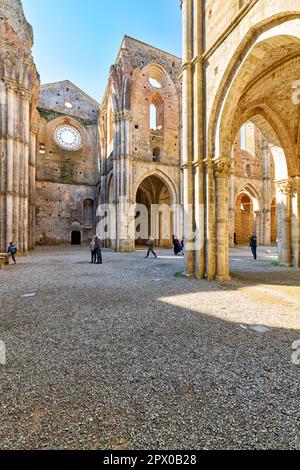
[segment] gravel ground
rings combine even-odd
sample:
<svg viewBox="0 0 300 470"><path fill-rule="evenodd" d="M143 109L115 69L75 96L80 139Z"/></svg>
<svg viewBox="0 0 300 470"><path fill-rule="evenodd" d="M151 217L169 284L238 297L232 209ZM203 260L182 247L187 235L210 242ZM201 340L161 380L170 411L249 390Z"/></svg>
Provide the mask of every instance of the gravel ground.
<svg viewBox="0 0 300 470"><path fill-rule="evenodd" d="M105 264L100 266L88 264L88 248L39 248L30 256L19 260L19 264L0 271L0 338L7 346L7 364L0 367L0 449L300 449L299 367L291 363L292 343L300 338L300 271L273 266L274 248L270 254L261 249L258 263L251 260L248 250L239 249L232 252L231 266L233 281L225 284L191 281L173 276L183 268L183 258L176 258L167 251L161 251L159 260L145 260L143 251L133 254L104 253ZM252 329L254 325L265 325L264 333Z"/></svg>

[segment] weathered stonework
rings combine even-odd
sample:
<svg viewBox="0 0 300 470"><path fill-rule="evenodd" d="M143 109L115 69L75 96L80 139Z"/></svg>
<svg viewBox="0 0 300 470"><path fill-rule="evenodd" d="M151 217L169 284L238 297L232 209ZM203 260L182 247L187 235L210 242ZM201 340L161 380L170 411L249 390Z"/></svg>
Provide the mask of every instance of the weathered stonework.
<svg viewBox="0 0 300 470"><path fill-rule="evenodd" d="M127 231L130 222L127 212L127 204L142 203L150 209L152 204L158 204L162 199L170 204L180 204L180 90L177 78L180 72L180 59L132 38L125 36L115 63L111 68L108 86L101 104L99 119L101 163L101 183L99 189L99 203L113 203L118 215L116 240L112 240L112 246L117 250L132 251L135 247L135 241ZM163 240L159 234L157 242L161 246L170 246L170 240ZM151 119L151 107L155 109L154 123ZM152 193L149 186L152 182Z"/></svg>
<svg viewBox="0 0 300 470"><path fill-rule="evenodd" d="M274 185L270 163L270 152L275 161L275 181L299 177L299 119L297 82L300 76L300 45L299 41L300 9L298 0L252 0L246 1L224 0L182 0L184 51L181 77L183 93L183 151L182 156L184 204L193 204L187 227L187 242L193 245L192 234L188 228L197 226L204 241L201 249L191 250L186 258L186 273L201 278L227 280L229 275L228 245L232 239L232 213L233 189L227 199L227 189L231 179L231 188L235 185L231 175L224 176L221 182L218 173L213 174L208 162L232 158L235 139L242 125L250 121L260 130L267 144L263 155L262 208L256 230L260 242L268 243L275 230L271 220L273 207ZM287 195L278 194L278 239L280 259L284 264L299 266L299 203L299 185L292 201ZM203 204L205 209L205 223L197 219L198 207ZM191 168L203 168L204 161L204 171L194 172Z"/></svg>
<svg viewBox="0 0 300 470"><path fill-rule="evenodd" d="M36 182L37 186L36 193L36 243L41 244L77 243L89 241L95 232L96 195L96 188L99 181L99 173L97 123L97 102L91 98L69 81L65 81L41 86L41 94L38 111L40 115L38 139L38 150ZM62 148L55 139L55 130L64 125L70 126L80 133L81 143L79 150L70 150ZM80 233L80 240L72 238L73 232Z"/></svg>
<svg viewBox="0 0 300 470"><path fill-rule="evenodd" d="M39 79L31 54L33 39L31 26L26 21L20 0L0 0L0 7L0 164L0 252L6 251L8 245L13 239L17 244L20 252L26 253L34 244L35 168L36 146L36 124L37 120L36 107L38 99Z"/></svg>

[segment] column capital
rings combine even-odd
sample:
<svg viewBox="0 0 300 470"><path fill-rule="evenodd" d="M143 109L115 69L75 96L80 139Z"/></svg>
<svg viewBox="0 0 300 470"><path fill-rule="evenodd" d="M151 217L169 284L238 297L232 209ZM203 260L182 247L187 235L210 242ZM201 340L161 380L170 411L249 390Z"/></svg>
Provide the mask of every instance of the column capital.
<svg viewBox="0 0 300 470"><path fill-rule="evenodd" d="M32 97L31 91L30 93L27 89L26 89L22 87L20 87L18 91L20 95L23 99L27 101L31 101Z"/></svg>
<svg viewBox="0 0 300 470"><path fill-rule="evenodd" d="M18 89L18 86L16 82L13 80L6 79L5 82L5 84L7 92L10 91L14 91L15 93Z"/></svg>
<svg viewBox="0 0 300 470"><path fill-rule="evenodd" d="M132 112L128 110L123 110L120 114L120 120L128 120L128 121L132 122L133 119Z"/></svg>
<svg viewBox="0 0 300 470"><path fill-rule="evenodd" d="M224 178L229 177L232 172L232 163L233 163L232 159L228 158L223 158L225 159L220 158L222 159L213 160L214 169L215 177L218 178Z"/></svg>
<svg viewBox="0 0 300 470"><path fill-rule="evenodd" d="M182 64L181 69L181 76L183 72L186 71L190 71L191 73L193 66L190 62L186 62Z"/></svg>
<svg viewBox="0 0 300 470"><path fill-rule="evenodd" d="M282 193L282 194L294 196L297 190L297 186L298 184L296 179L294 178L289 178L291 179L278 181L275 183L278 191Z"/></svg>
<svg viewBox="0 0 300 470"><path fill-rule="evenodd" d="M209 159L205 159L203 162L204 166L207 170L213 170L214 168L214 164L213 160Z"/></svg>

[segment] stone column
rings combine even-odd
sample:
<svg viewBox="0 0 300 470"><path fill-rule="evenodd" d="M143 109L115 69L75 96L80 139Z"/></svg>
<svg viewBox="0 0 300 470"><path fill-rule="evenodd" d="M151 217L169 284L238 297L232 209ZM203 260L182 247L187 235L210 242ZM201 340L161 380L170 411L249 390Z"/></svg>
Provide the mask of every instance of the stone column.
<svg viewBox="0 0 300 470"><path fill-rule="evenodd" d="M271 220L272 190L271 167L271 157L268 142L264 140L263 143L263 215L262 232L261 243L266 246L271 245Z"/></svg>
<svg viewBox="0 0 300 470"><path fill-rule="evenodd" d="M34 249L35 245L35 229L36 225L35 214L35 191L36 169L36 162L37 142L37 138L38 130L37 126L32 125L30 131L30 152L29 175L29 241L30 241L29 245L29 249Z"/></svg>
<svg viewBox="0 0 300 470"><path fill-rule="evenodd" d="M116 239L111 241L111 247L113 250L117 250L118 228L118 219L117 215L118 205L119 181L119 157L118 159L119 151L120 130L119 125L119 114L114 112L113 117L114 140L113 149L113 201L108 201L115 206L115 210L116 218L115 222L116 226Z"/></svg>
<svg viewBox="0 0 300 470"><path fill-rule="evenodd" d="M4 81L0 81L0 252L5 252L7 247L6 246L6 167L7 147L6 130L7 114L7 99L6 86Z"/></svg>
<svg viewBox="0 0 300 470"><path fill-rule="evenodd" d="M23 221L24 234L24 238L23 251L27 254L29 247L29 196L29 156L30 134L30 94L26 91L22 91L23 117L23 121L24 127L23 132L24 164L24 182L23 203L24 223Z"/></svg>
<svg viewBox="0 0 300 470"><path fill-rule="evenodd" d="M129 173L132 148L131 142L132 138L132 116L130 111L124 110L120 115L121 138L120 145L119 172L120 176L120 180L118 200L118 251L133 251L135 246L134 235L135 234L129 233L130 223L131 221L129 212L130 196L129 185L130 175Z"/></svg>
<svg viewBox="0 0 300 470"><path fill-rule="evenodd" d="M183 53L182 76L182 92L183 96L182 107L182 123L183 127L182 140L182 161L183 183L183 200L184 222L184 233L186 250L185 251L185 272L188 277L194 277L195 273L194 254L194 179L193 156L193 74L192 70L193 48L193 0L182 0L183 31Z"/></svg>
<svg viewBox="0 0 300 470"><path fill-rule="evenodd" d="M209 159L204 160L205 170L204 184L205 188L205 254L206 276L208 280L214 280L216 273L216 208L215 185L215 177L214 172L215 168L213 160Z"/></svg>
<svg viewBox="0 0 300 470"><path fill-rule="evenodd" d="M228 224L229 202L229 177L231 170L232 161L229 157L228 159L221 159L214 162L215 170L216 192L216 279L222 282L230 280L229 271L229 235Z"/></svg>
<svg viewBox="0 0 300 470"><path fill-rule="evenodd" d="M291 219L292 241L292 266L299 268L300 266L300 176L295 177L291 178L292 193L291 212Z"/></svg>
<svg viewBox="0 0 300 470"><path fill-rule="evenodd" d="M292 205L293 185L290 180L284 180L276 183L277 190L278 210L278 238L279 260L283 266L292 266L292 236L291 225Z"/></svg>
<svg viewBox="0 0 300 470"><path fill-rule="evenodd" d="M13 83L8 83L7 86L7 146L6 173L6 240L5 245L7 246L13 240L14 236L13 223L14 223L13 216L13 191L14 189L13 184L14 152L14 137L15 101L15 87Z"/></svg>
<svg viewBox="0 0 300 470"><path fill-rule="evenodd" d="M233 173L231 173L229 179L229 227L230 247L234 247L234 243L235 223L235 178Z"/></svg>
<svg viewBox="0 0 300 470"><path fill-rule="evenodd" d="M203 121L204 111L203 74L203 3L197 0L193 0L194 34L194 38L193 53L194 57L193 64L193 103L194 153L194 186L195 226L196 239L195 244L195 274L198 279L203 279L205 275L205 250L204 197L204 134L203 129L204 125Z"/></svg>

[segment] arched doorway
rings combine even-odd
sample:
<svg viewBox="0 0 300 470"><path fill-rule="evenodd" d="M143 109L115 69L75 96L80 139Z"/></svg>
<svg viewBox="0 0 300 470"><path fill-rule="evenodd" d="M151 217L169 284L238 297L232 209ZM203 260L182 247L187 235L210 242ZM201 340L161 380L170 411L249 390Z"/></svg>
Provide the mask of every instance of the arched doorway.
<svg viewBox="0 0 300 470"><path fill-rule="evenodd" d="M235 213L235 245L243 245L249 243L249 239L255 230L255 219L254 214L253 203L251 198L249 194L244 192L239 194L236 200Z"/></svg>
<svg viewBox="0 0 300 470"><path fill-rule="evenodd" d="M81 244L81 232L79 231L72 231L71 236L71 245L76 246L82 245Z"/></svg>
<svg viewBox="0 0 300 470"><path fill-rule="evenodd" d="M159 175L154 174L145 178L139 185L136 194L137 211L136 216L137 222L136 247L143 246L147 243L148 238L151 237L155 239L156 246L163 248L170 248L172 245L172 236L174 233L174 216L172 212L173 195L169 186Z"/></svg>

